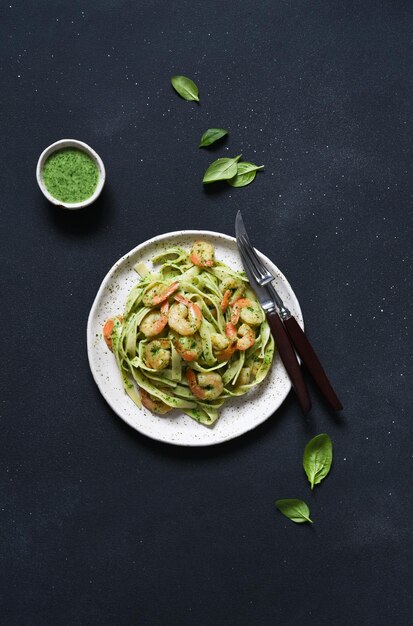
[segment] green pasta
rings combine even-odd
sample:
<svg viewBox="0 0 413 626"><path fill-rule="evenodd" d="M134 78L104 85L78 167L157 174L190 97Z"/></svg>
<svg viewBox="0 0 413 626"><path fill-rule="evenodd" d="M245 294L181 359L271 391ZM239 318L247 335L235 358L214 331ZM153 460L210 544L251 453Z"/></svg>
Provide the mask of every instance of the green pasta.
<svg viewBox="0 0 413 626"><path fill-rule="evenodd" d="M275 346L265 315L243 272L237 272L215 259L215 249L207 242L197 241L189 252L179 246L171 248L151 259L155 269L151 271L141 262L134 267L142 279L131 291L126 302L123 317L110 318L104 325L103 337L114 355L125 391L138 407L144 406L154 413L164 414L176 407L201 424L211 426L218 418L220 408L227 399L244 394L263 381L271 367Z"/></svg>

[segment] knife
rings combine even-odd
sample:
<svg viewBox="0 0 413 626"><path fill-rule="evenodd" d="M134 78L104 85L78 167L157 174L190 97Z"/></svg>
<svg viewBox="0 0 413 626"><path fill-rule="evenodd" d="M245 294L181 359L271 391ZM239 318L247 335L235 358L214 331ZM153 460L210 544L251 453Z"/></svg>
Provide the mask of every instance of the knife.
<svg viewBox="0 0 413 626"><path fill-rule="evenodd" d="M324 397L336 412L343 408L314 350L303 331L294 317L284 304L281 297L272 282L275 278L263 263L250 243L240 211L238 212L235 226L238 246L248 277L252 276L255 285L268 290L268 296L275 302L281 324L288 334L292 344L304 363L308 371Z"/></svg>
<svg viewBox="0 0 413 626"><path fill-rule="evenodd" d="M244 231L242 220L240 212L238 212L236 222L236 235L238 247L248 279L261 305L265 312L270 328L275 340L280 357L284 365L296 394L301 408L304 414L307 414L311 407L311 402L305 382L292 345L286 330L276 310L276 304L267 287L259 284L253 274L249 264L241 242L241 237Z"/></svg>

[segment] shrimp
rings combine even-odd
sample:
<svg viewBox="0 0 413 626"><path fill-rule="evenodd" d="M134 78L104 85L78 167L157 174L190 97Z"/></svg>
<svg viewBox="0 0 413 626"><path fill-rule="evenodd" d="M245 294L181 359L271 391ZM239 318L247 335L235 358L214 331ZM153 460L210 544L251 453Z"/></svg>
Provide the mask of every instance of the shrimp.
<svg viewBox="0 0 413 626"><path fill-rule="evenodd" d="M199 267L210 267L214 266L215 262L214 255L214 247L210 244L206 242L200 241L196 241L193 245L190 254L190 261L195 265Z"/></svg>
<svg viewBox="0 0 413 626"><path fill-rule="evenodd" d="M237 350L244 351L255 344L255 333L253 329L249 325L244 323L239 327L236 334L240 337L237 342Z"/></svg>
<svg viewBox="0 0 413 626"><path fill-rule="evenodd" d="M145 316L140 325L140 330L146 337L150 337L158 335L164 329L168 322L169 303L165 302L162 306L160 310L151 311Z"/></svg>
<svg viewBox="0 0 413 626"><path fill-rule="evenodd" d="M258 303L255 301L248 298L240 298L233 304L231 314L231 322L236 325L239 319L240 319L247 324L252 325L260 325L264 319L263 313Z"/></svg>
<svg viewBox="0 0 413 626"><path fill-rule="evenodd" d="M236 340L235 348L241 351L245 351L255 343L255 332L248 324L244 323L237 329L235 325L230 322L226 323L226 335L234 341Z"/></svg>
<svg viewBox="0 0 413 626"><path fill-rule="evenodd" d="M154 285L145 293L143 297L143 301L144 305L149 307L156 306L160 304L166 300L177 290L179 286L179 282L175 281L167 287L162 283L158 283Z"/></svg>
<svg viewBox="0 0 413 626"><path fill-rule="evenodd" d="M140 394L142 403L146 408L155 413L161 414L161 415L166 413L173 408L163 402L163 401L152 395L142 388L140 388Z"/></svg>
<svg viewBox="0 0 413 626"><path fill-rule="evenodd" d="M225 329L226 335L229 338L233 340L237 337L237 331L236 327L232 322L228 322L226 325Z"/></svg>
<svg viewBox="0 0 413 626"><path fill-rule="evenodd" d="M233 305L243 295L245 290L245 286L244 282L240 279L236 278L232 276L228 276L223 279L220 286L224 294L223 298L221 302L221 309L224 314L229 305Z"/></svg>
<svg viewBox="0 0 413 626"><path fill-rule="evenodd" d="M195 334L191 336L174 336L172 341L176 350L184 361L188 361L188 362L197 360L202 353L203 348L201 339L198 334Z"/></svg>
<svg viewBox="0 0 413 626"><path fill-rule="evenodd" d="M228 347L229 343L229 342L228 338L221 334L217 333L213 333L212 335L211 333L211 342L213 349L220 350L222 350Z"/></svg>
<svg viewBox="0 0 413 626"><path fill-rule="evenodd" d="M108 348L112 351L113 346L112 343L112 334L114 326L114 318L109 318L105 323L102 331L103 337ZM120 314L117 318L121 323L123 322L123 318Z"/></svg>
<svg viewBox="0 0 413 626"><path fill-rule="evenodd" d="M221 309L222 313L225 313L230 303L231 292L228 288L228 290L226 290L223 296L221 303Z"/></svg>
<svg viewBox="0 0 413 626"><path fill-rule="evenodd" d="M243 304L240 310L240 320L251 326L256 326L261 324L264 320L264 314L259 304L255 300L250 300L248 304ZM244 301L249 299L243 299Z"/></svg>
<svg viewBox="0 0 413 626"><path fill-rule="evenodd" d="M216 359L217 357L218 362L222 362L230 360L237 348L237 342L235 342L231 344L226 348L221 350L215 353Z"/></svg>
<svg viewBox="0 0 413 626"><path fill-rule="evenodd" d="M221 376L215 372L205 373L198 373L197 377L193 369L188 368L186 374L189 386L192 393L198 398L204 400L213 400L219 397L224 388Z"/></svg>
<svg viewBox="0 0 413 626"><path fill-rule="evenodd" d="M235 330L235 337L230 334L226 337L220 334L216 333L211 335L211 341L214 353L218 361L221 362L226 361L230 359L237 348L236 347L237 340L236 339L236 328Z"/></svg>
<svg viewBox="0 0 413 626"><path fill-rule="evenodd" d="M159 370L163 369L167 367L170 361L171 355L170 347L170 343L169 339L158 339L149 342L145 347L145 359L147 366L153 369Z"/></svg>
<svg viewBox="0 0 413 626"><path fill-rule="evenodd" d="M199 329L202 322L202 313L198 305L179 294L175 295L176 303L172 305L169 314L169 326L179 334L185 336L194 335Z"/></svg>

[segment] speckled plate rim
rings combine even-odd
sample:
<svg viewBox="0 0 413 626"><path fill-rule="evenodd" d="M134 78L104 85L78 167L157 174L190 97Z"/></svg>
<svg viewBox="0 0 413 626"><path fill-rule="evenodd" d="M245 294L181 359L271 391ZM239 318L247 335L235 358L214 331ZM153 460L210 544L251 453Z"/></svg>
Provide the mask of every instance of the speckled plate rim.
<svg viewBox="0 0 413 626"><path fill-rule="evenodd" d="M119 259L107 273L100 286L90 311L87 326L87 351L90 368L94 379L102 395L116 414L138 432L155 440L174 445L187 446L204 446L215 445L235 438L255 428L269 418L281 405L291 389L291 382L278 355L274 359L272 367L265 381L241 398L233 398L222 407L220 416L214 427L206 427L197 423L188 416L176 410L165 416L157 416L144 409L138 409L123 390L114 358L104 344L101 335L102 325L105 319L122 311L127 293L138 278L133 269L135 262L143 260L146 264L155 251L150 249L156 247L166 248L175 245L187 245L200 238L211 242L216 248L217 258L238 269L243 269L235 238L225 234L201 230L184 230L158 235L140 244ZM286 304L300 324L304 328L300 305L288 281L276 266L264 255L257 251L265 264L276 277L275 284ZM125 271L132 284L126 287L127 279L121 276ZM222 258L226 254L231 258Z"/></svg>

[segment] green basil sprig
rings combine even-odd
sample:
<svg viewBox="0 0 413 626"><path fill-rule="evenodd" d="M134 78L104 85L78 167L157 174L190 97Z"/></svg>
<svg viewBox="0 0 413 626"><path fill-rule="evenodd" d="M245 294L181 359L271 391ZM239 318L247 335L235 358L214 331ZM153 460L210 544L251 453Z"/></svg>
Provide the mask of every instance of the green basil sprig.
<svg viewBox="0 0 413 626"><path fill-rule="evenodd" d="M315 485L320 483L328 474L330 470L332 462L332 442L330 437L326 434L319 434L308 443L305 448L303 458L303 466L306 474L311 485L311 489L313 489Z"/></svg>
<svg viewBox="0 0 413 626"><path fill-rule="evenodd" d="M211 128L206 131L202 136L198 148L206 147L214 143L218 140L227 135L228 135L228 131L224 129L215 128Z"/></svg>
<svg viewBox="0 0 413 626"><path fill-rule="evenodd" d="M295 499L283 499L275 501L276 506L279 511L284 514L287 518L296 523L303 523L307 522L312 523L314 522L310 519L310 512L309 508L305 502L301 500Z"/></svg>
<svg viewBox="0 0 413 626"><path fill-rule="evenodd" d="M246 186L253 182L255 178L257 171L263 169L265 166L258 166L252 163L246 162L240 162L237 166L237 172L235 176L231 179L226 182L233 187L241 187Z"/></svg>
<svg viewBox="0 0 413 626"><path fill-rule="evenodd" d="M182 98L188 101L195 101L199 102L199 91L197 85L190 79L184 76L171 76L171 83L173 87Z"/></svg>
<svg viewBox="0 0 413 626"><path fill-rule="evenodd" d="M204 184L208 184L214 182L222 180L227 180L232 178L236 175L237 171L237 163L242 155L238 155L237 157L233 158L220 158L211 163L204 174L203 181Z"/></svg>

